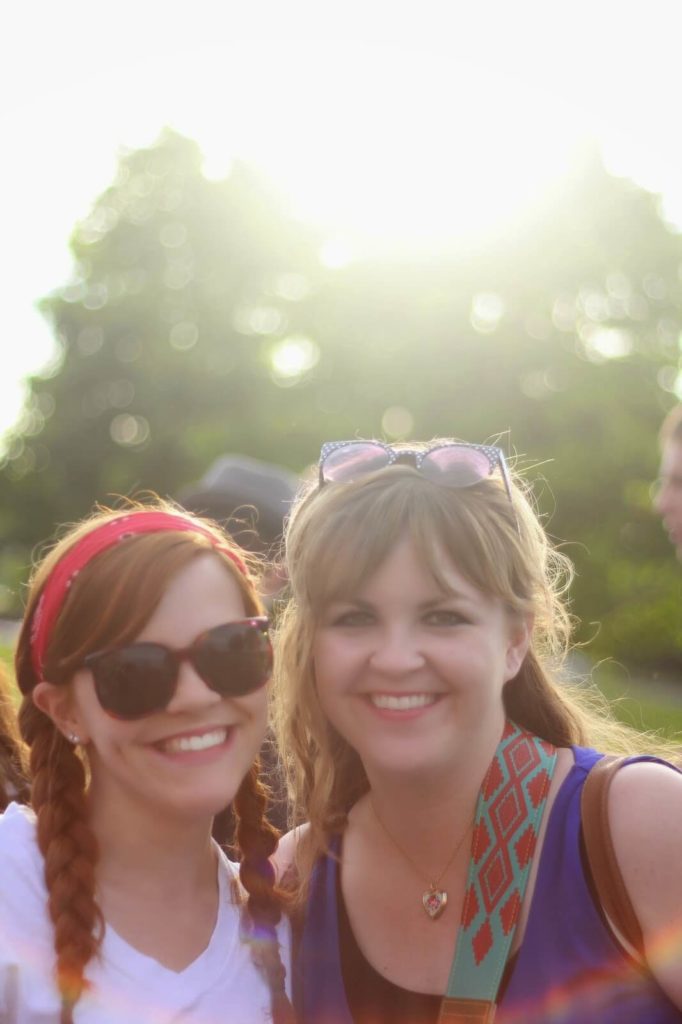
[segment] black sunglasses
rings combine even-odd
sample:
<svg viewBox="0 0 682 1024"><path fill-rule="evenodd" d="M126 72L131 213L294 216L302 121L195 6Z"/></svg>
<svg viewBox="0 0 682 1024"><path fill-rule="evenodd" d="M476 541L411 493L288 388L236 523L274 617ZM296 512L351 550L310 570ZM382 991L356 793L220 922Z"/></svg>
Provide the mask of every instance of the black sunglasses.
<svg viewBox="0 0 682 1024"><path fill-rule="evenodd" d="M218 626L200 635L188 647L179 649L152 642L140 642L87 655L83 663L93 674L95 690L101 707L112 716L127 720L133 720L165 709L175 693L180 664L187 659L209 688L224 697L240 697L255 691L267 682L272 672L272 650L268 632L269 622L266 617L255 617Z"/></svg>

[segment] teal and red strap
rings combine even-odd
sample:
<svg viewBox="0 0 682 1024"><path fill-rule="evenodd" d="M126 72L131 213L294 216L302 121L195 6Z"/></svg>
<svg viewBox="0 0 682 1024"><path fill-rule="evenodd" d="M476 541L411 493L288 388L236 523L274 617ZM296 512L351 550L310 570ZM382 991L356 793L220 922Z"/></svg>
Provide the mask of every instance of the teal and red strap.
<svg viewBox="0 0 682 1024"><path fill-rule="evenodd" d="M477 803L468 876L454 959L440 1013L439 1024L493 1024L497 995L518 921L549 790L556 763L556 749L549 743L507 721L503 735L481 787Z"/></svg>

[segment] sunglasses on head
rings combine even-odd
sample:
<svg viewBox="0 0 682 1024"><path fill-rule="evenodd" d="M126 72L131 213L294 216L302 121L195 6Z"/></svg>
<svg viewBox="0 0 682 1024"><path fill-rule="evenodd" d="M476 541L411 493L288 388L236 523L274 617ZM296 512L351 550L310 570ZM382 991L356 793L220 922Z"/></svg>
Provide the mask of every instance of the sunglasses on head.
<svg viewBox="0 0 682 1024"><path fill-rule="evenodd" d="M152 642L139 642L87 655L83 663L92 673L97 697L102 708L111 715L122 719L133 720L165 709L175 693L181 662L188 661L209 688L224 697L240 697L252 693L266 683L272 672L272 650L268 632L269 624L267 617L256 617L221 625L204 632L187 647L179 649Z"/></svg>
<svg viewBox="0 0 682 1024"><path fill-rule="evenodd" d="M427 449L396 448L378 441L350 440L352 441L327 442L322 446L319 464L319 484L351 482L363 476L396 464L409 464L433 482L457 488L469 487L489 478L498 468L511 503L512 497L510 477L503 452L497 447L456 442L444 442Z"/></svg>

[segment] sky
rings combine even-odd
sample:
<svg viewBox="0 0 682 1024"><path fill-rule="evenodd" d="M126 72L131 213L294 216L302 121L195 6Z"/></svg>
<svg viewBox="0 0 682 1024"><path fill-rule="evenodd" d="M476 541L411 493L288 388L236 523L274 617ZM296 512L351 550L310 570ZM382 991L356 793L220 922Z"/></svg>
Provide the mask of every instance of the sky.
<svg viewBox="0 0 682 1024"><path fill-rule="evenodd" d="M0 18L0 208L3 311L0 437L20 417L26 376L49 364L57 352L49 326L35 307L38 300L68 280L72 266L68 243L73 228L112 180L120 148L149 145L167 123L198 140L205 155L206 174L223 176L236 156L255 162L279 185L298 215L325 226L329 240L321 259L350 258L360 239L424 247L502 227L569 166L585 137L598 140L608 168L661 195L664 216L682 226L682 134L679 130L679 46L675 29L676 0L591 1L483 0L467 4L454 0L369 0L268 2L125 0L107 4L79 0L23 0ZM466 207L449 201L454 193L467 195Z"/></svg>

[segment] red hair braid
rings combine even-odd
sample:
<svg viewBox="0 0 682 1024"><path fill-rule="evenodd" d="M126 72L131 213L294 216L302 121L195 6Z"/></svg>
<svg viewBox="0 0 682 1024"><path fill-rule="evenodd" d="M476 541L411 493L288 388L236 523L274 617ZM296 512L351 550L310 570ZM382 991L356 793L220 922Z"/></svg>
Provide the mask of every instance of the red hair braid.
<svg viewBox="0 0 682 1024"><path fill-rule="evenodd" d="M248 894L247 909L251 921L250 936L254 961L264 972L271 993L271 1010L274 1024L295 1024L295 1015L285 989L285 968L281 959L276 929L285 901L285 895L275 887L275 872L269 858L277 848L278 832L268 821L265 815L268 802L268 790L259 777L259 763L255 762L250 771L244 779L234 799L234 808L236 819L236 840L242 856L240 871L241 882Z"/></svg>
<svg viewBox="0 0 682 1024"><path fill-rule="evenodd" d="M30 764L32 779L31 802L37 816L37 841L44 859L49 913L54 926L54 945L56 956L56 978L62 1001L61 1024L72 1024L73 1008L87 986L83 971L99 947L103 934L103 918L95 899L95 870L98 857L97 841L89 825L85 797L85 769L74 749L49 719L33 705L31 698L27 696L22 703L19 719L22 734L30 747Z"/></svg>

